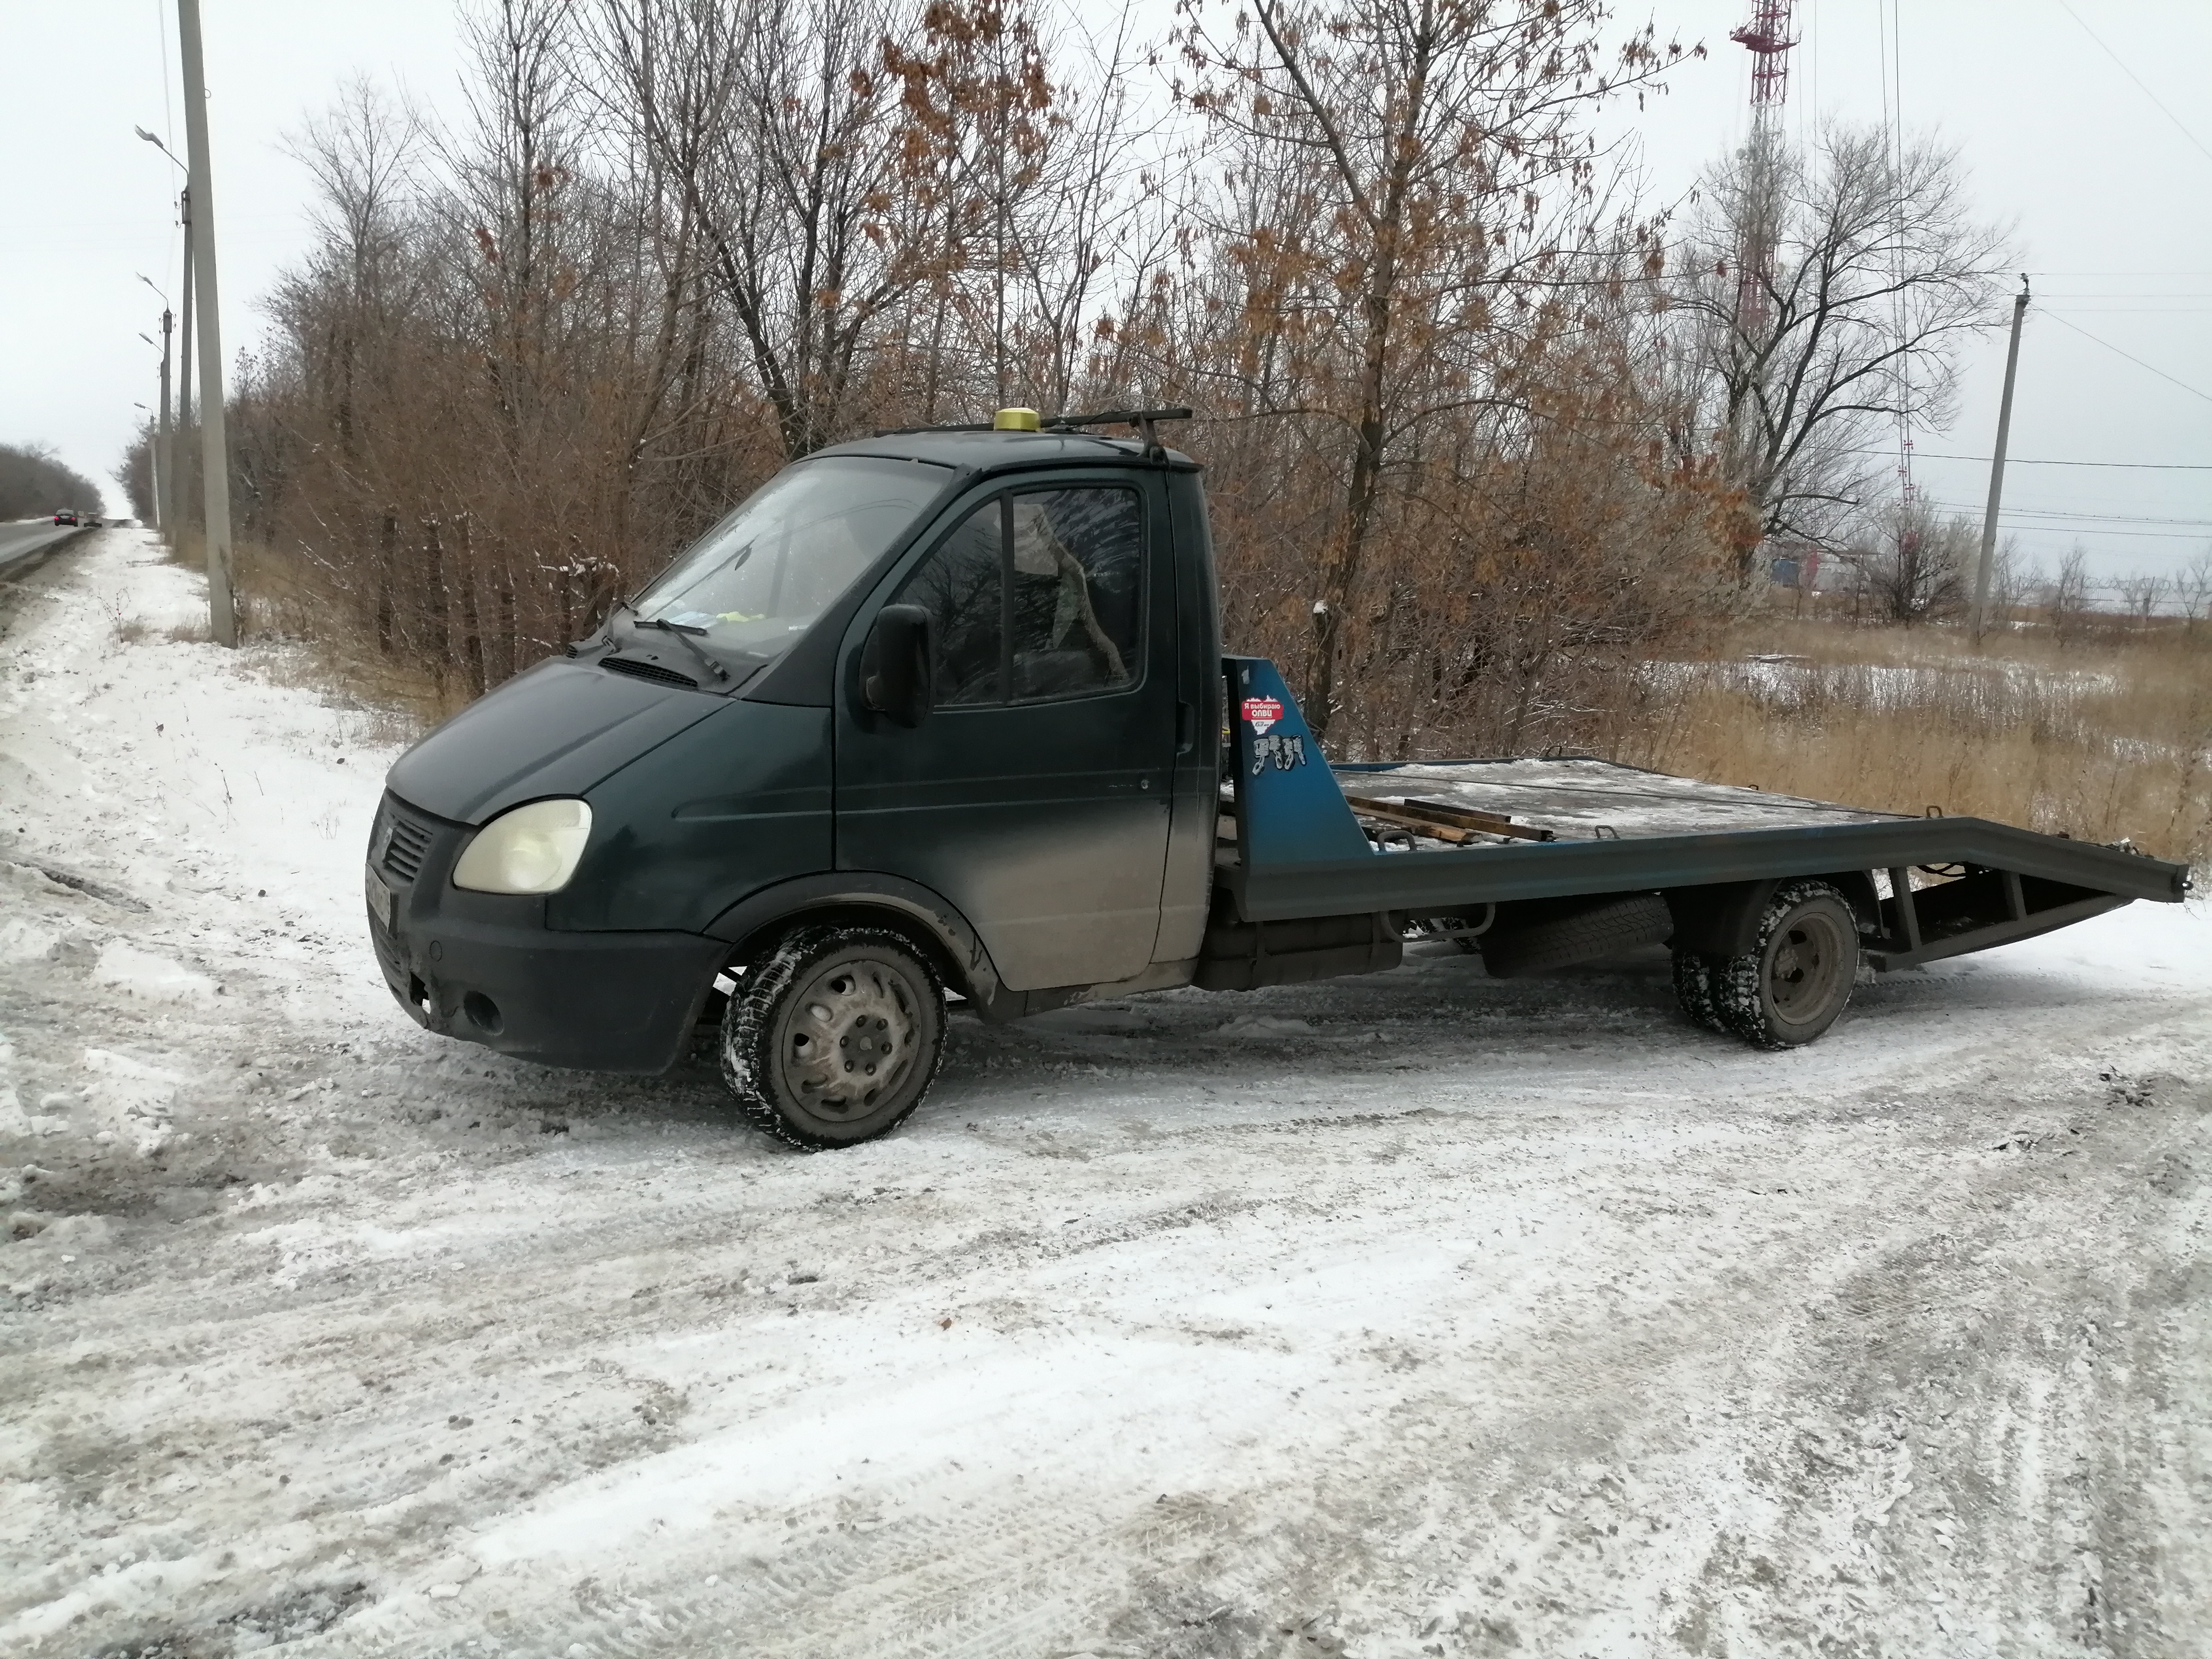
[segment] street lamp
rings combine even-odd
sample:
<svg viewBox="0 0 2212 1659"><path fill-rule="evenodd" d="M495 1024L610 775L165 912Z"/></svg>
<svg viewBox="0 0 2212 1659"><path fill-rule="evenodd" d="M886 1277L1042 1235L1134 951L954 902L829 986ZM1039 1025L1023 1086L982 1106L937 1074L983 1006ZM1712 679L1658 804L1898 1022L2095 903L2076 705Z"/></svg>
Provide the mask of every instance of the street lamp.
<svg viewBox="0 0 2212 1659"><path fill-rule="evenodd" d="M136 273L139 279L163 300L161 377L161 403L157 418L158 435L155 460L154 524L157 532L173 540L175 536L174 455L172 441L171 408L171 340L174 319L165 291L143 273ZM156 343L143 331L138 336L150 344ZM139 128L142 137L152 137Z"/></svg>
<svg viewBox="0 0 2212 1659"><path fill-rule="evenodd" d="M159 137L143 127L134 125L134 131L139 138L152 144L189 176L189 169L185 163L175 157Z"/></svg>
<svg viewBox="0 0 2212 1659"><path fill-rule="evenodd" d="M179 216L183 232L182 297L180 305L182 335L177 368L174 430L181 434L190 429L193 398L195 306L195 252L191 189L188 181L179 198ZM163 298L164 357L161 432L161 498L157 504L157 527L176 546L182 531L179 512L188 507L188 491L179 489L176 451L171 441L169 355L167 345L172 325L166 290L142 272L138 278ZM143 127L134 125L134 132L191 177L189 167L173 155L161 137Z"/></svg>

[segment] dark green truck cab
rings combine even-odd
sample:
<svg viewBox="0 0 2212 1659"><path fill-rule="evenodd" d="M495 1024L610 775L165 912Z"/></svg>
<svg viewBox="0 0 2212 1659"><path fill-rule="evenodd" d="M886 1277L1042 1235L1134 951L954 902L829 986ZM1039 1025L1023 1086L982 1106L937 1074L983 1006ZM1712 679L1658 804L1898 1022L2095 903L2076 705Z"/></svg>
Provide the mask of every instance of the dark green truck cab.
<svg viewBox="0 0 2212 1659"><path fill-rule="evenodd" d="M1222 655L1200 469L1153 440L1149 417L1134 441L1064 429L927 430L839 446L787 467L585 641L507 683L424 738L392 766L368 849L365 891L375 954L397 1000L428 1029L544 1064L641 1073L669 1069L712 1022L726 1079L747 1117L795 1145L834 1146L884 1133L920 1103L941 1054L947 994L995 1021L1091 998L1188 985L1240 988L1395 966L1407 936L1457 939L1506 973L1670 939L1686 1009L1765 1047L1812 1040L1840 1013L1862 957L1891 967L2027 936L2137 897L2179 898L2180 867L1970 819L1905 819L1583 762L1468 762L1330 769L1272 663ZM1915 866L1953 872L1930 897Z"/></svg>
<svg viewBox="0 0 2212 1659"><path fill-rule="evenodd" d="M805 924L895 933L986 1018L1006 1018L1095 993L1188 982L1205 927L1215 843L1222 695L1211 557L1198 468L1160 447L1068 432L916 433L834 447L788 468L587 642L513 679L425 738L392 767L368 861L372 934L388 982L429 1028L544 1063L641 1073L665 1070L684 1053L720 974ZM518 807L548 818L510 854L524 868L473 878L464 852ZM904 673L898 707L872 707L862 669L872 632L902 660L865 665L875 686Z"/></svg>

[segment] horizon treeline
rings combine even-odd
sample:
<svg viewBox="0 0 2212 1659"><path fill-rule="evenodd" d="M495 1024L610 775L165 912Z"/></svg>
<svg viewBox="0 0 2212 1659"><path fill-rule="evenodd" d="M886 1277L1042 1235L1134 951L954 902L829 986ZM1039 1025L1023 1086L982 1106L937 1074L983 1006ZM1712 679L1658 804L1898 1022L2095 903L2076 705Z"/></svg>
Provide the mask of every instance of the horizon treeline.
<svg viewBox="0 0 2212 1659"><path fill-rule="evenodd" d="M104 495L94 483L64 464L46 447L39 443L18 444L0 443L0 521L48 515L64 507L94 513L102 509Z"/></svg>
<svg viewBox="0 0 2212 1659"><path fill-rule="evenodd" d="M308 627L457 701L575 638L786 461L880 427L987 419L994 408L1192 407L1168 439L1206 465L1228 642L1280 661L1333 751L1378 757L1618 744L1639 717L1638 663L1741 605L1760 540L1778 526L1819 539L1817 457L1851 453L1827 413L1773 412L1743 348L1782 316L1792 271L1838 253L1814 236L1765 275L1778 296L1748 322L1726 313L1728 236L1678 273L1687 240L1637 193L1632 153L1600 139L1599 112L1658 88L1686 50L1585 0L1389 0L1389 3L1185 5L1167 41L1092 38L1021 0L495 0L466 13L468 118L437 127L367 81L350 84L294 142L319 192L316 246L265 302L270 330L232 390L233 497L257 622ZM1825 210L1814 165L1801 169L1806 215Z"/></svg>

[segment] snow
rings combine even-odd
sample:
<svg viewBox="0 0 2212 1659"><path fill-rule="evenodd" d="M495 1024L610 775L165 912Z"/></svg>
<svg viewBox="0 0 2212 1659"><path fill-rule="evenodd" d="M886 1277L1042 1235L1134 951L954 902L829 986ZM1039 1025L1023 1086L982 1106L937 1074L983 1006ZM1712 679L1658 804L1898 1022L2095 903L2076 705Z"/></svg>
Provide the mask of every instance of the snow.
<svg viewBox="0 0 2212 1659"><path fill-rule="evenodd" d="M1592 759L1522 759L1407 763L1379 770L1338 773L1347 793L1371 799L1432 800L1450 806L1510 817L1520 823L1578 839L1601 833L1618 835L1693 834L1881 822L1899 816L1680 777ZM1471 852L1492 845L1526 845L1521 842L1469 842Z"/></svg>
<svg viewBox="0 0 2212 1659"><path fill-rule="evenodd" d="M103 531L0 599L0 1650L11 1654L1099 1655L2190 1654L2211 1645L2212 1303L2203 1295L2212 914L2142 904L2033 942L1874 981L1820 1044L1759 1055L1681 1022L1657 952L1538 980L1493 981L1449 945L1413 947L1397 973L1236 996L1181 991L988 1028L962 1019L933 1098L890 1139L809 1158L732 1127L706 1066L647 1081L547 1072L423 1034L392 1006L368 951L357 870L390 744L283 651L179 641L201 589L134 532Z"/></svg>

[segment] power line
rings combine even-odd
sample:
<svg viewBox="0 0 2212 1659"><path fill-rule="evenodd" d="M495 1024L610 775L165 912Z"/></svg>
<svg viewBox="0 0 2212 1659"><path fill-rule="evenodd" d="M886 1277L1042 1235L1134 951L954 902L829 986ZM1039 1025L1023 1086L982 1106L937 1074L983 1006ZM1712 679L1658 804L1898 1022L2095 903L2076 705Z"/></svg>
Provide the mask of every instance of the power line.
<svg viewBox="0 0 2212 1659"><path fill-rule="evenodd" d="M2077 525L2027 524L2002 514L1998 521L2001 528L2023 533L2071 536L2076 538L2117 537L2133 538L2175 539L2195 543L2212 542L2212 534L2205 532L2122 530ZM1942 501L1929 498L1929 506L1960 514L1968 514L1976 510L1965 504Z"/></svg>
<svg viewBox="0 0 2212 1659"><path fill-rule="evenodd" d="M2208 160L2212 160L2212 151L2160 101L2151 89L2086 22L2066 0L2058 0L2060 6L2138 87L2150 100Z"/></svg>
<svg viewBox="0 0 2212 1659"><path fill-rule="evenodd" d="M2135 470L2173 470L2212 471L2212 464L2136 463L2077 460L2039 459L2007 456L2007 465L2027 465ZM1985 456L1957 454L1921 450L1917 452L1918 459L1937 459L1987 464L1992 458ZM1848 453L1872 454L1888 454L1887 448L1856 448Z"/></svg>
<svg viewBox="0 0 2212 1659"><path fill-rule="evenodd" d="M2000 528L2018 532L2072 536L2078 539L2091 537L2124 537L2131 538L2178 539L2191 542L2212 541L2212 537L2202 532L2105 530L2075 526L2045 525L2023 525L2000 517ZM1971 508L1960 507L1953 510L1967 514Z"/></svg>
<svg viewBox="0 0 2212 1659"><path fill-rule="evenodd" d="M2212 396L2178 379L2070 322L2056 313L2046 313L2053 320L2134 363L2155 375L2208 402L2212 402Z"/></svg>
<svg viewBox="0 0 2212 1659"><path fill-rule="evenodd" d="M2154 525L2212 531L2212 520L2141 515L2085 513L2060 509L2039 509L2023 507L2011 509L2018 517L2061 520L2087 524L2134 525Z"/></svg>
<svg viewBox="0 0 2212 1659"><path fill-rule="evenodd" d="M155 0L161 54L160 62L164 104L164 143L173 148L174 143L173 120L167 40L167 8L163 0Z"/></svg>

